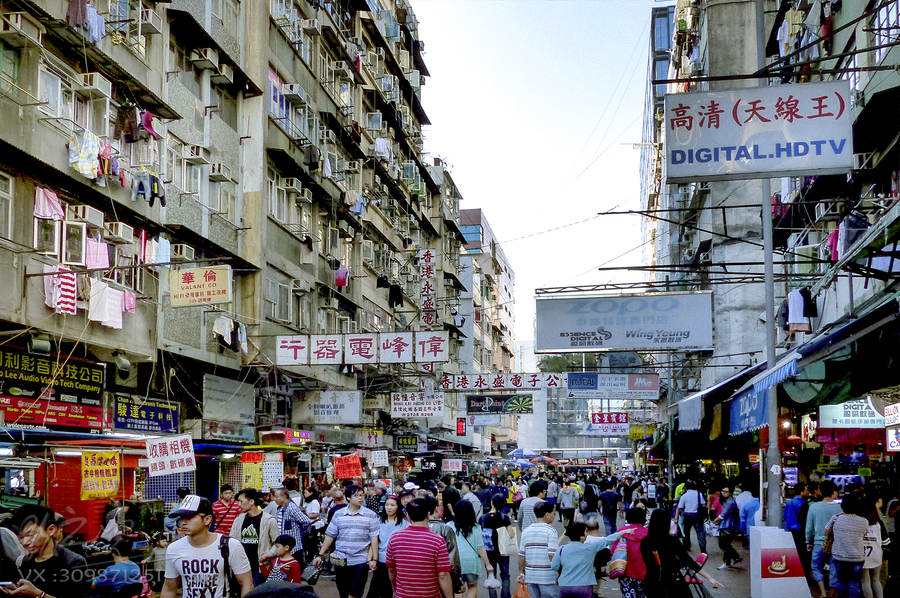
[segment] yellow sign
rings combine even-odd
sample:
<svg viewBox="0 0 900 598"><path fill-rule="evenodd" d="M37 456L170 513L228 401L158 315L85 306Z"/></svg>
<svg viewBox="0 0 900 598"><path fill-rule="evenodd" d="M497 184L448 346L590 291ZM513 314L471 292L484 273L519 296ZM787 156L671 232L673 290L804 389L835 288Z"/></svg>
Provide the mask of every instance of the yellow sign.
<svg viewBox="0 0 900 598"><path fill-rule="evenodd" d="M247 488L261 488L263 480L263 462L247 463L241 463L242 469L243 486Z"/></svg>
<svg viewBox="0 0 900 598"><path fill-rule="evenodd" d="M210 267L177 270L173 270L170 275L171 301L171 307L183 307L223 303L228 303L232 301L233 295L232 270L230 266L208 266Z"/></svg>
<svg viewBox="0 0 900 598"><path fill-rule="evenodd" d="M120 456L117 452L107 451L84 451L82 457L82 469L81 500L88 500L114 498L118 493L120 485L120 471L121 467Z"/></svg>
<svg viewBox="0 0 900 598"><path fill-rule="evenodd" d="M635 440L639 440L645 437L654 433L654 425L638 425L632 424L630 427L630 431L629 435L630 439Z"/></svg>

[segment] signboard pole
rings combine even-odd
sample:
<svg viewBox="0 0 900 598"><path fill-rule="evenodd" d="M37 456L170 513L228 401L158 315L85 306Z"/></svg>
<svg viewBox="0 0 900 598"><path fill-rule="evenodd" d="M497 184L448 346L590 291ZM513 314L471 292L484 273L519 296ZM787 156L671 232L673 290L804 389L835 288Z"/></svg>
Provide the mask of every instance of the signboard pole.
<svg viewBox="0 0 900 598"><path fill-rule="evenodd" d="M765 314L767 370L774 370L776 363L775 297L773 255L773 233L771 211L771 197L770 180L764 176L761 180L761 194L763 230L764 258ZM781 527L782 520L781 499L782 488L781 481L781 456L778 444L778 422L777 387L773 384L767 389L768 429L768 444L766 468L767 483L766 504L766 522L768 526ZM765 49L765 29L764 0L756 0L757 56L759 70L766 67ZM760 86L766 86L767 78L759 78Z"/></svg>

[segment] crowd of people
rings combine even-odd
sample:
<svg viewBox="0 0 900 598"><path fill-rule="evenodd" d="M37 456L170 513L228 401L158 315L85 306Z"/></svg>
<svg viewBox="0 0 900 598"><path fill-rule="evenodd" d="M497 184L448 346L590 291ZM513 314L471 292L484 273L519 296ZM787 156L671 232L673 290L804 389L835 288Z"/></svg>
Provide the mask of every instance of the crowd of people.
<svg viewBox="0 0 900 598"><path fill-rule="evenodd" d="M62 524L53 510L37 505L22 506L0 529L4 544L3 593L38 598L88 597L128 598L147 594L148 584L164 598L175 598L180 590L185 598L219 598L243 596L267 581L302 583L312 576L333 576L340 598L476 598L479 586L486 587L491 598L512 598L513 583L526 585L530 598L592 598L602 576L617 580L624 598L684 597L691 579L703 576L714 589L721 584L701 569L705 558L691 556L692 536L705 554L708 536L716 536L722 553L722 570L739 568L742 558L734 546L759 520L759 499L754 488L743 489L722 479L703 484L697 479L679 480L673 489L663 477L570 476L545 474L504 479L488 477L393 482L394 494L382 480L320 483L298 491L297 479L288 479L269 492L221 486L216 502L181 487L150 555L142 555L150 568L146 575L134 561L130 536L119 533L108 544L114 563L102 570L91 572L84 557L62 545ZM797 485L784 510L785 528L793 535L811 586L825 597L830 589L839 596L883 597L894 517L900 514L900 499L885 503L877 487L850 486L840 503L836 484L827 480ZM127 530L127 525L110 525L122 513L114 512L103 528ZM519 575L511 580L510 559L517 559ZM17 543L19 553L6 551L10 542Z"/></svg>

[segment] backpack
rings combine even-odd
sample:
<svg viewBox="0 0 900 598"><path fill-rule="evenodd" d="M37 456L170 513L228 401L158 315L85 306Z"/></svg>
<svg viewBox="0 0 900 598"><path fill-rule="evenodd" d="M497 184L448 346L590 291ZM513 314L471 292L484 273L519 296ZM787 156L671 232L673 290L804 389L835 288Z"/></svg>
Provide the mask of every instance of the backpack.
<svg viewBox="0 0 900 598"><path fill-rule="evenodd" d="M225 583L224 594L225 598L239 598L241 594L241 587L231 569L229 559L230 553L229 540L230 536L221 535L219 544L220 552L223 558L223 571L225 578Z"/></svg>

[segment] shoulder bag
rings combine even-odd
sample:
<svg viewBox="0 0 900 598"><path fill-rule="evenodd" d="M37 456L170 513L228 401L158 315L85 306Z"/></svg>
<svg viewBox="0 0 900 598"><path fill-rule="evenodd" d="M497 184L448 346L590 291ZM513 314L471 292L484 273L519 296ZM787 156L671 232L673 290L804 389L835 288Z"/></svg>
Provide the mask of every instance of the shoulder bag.
<svg viewBox="0 0 900 598"><path fill-rule="evenodd" d="M839 513L830 520L825 529L824 539L822 545L822 549L825 554L830 555L832 554L832 550L834 539L834 525L838 518L844 513Z"/></svg>
<svg viewBox="0 0 900 598"><path fill-rule="evenodd" d="M618 542L610 560L607 570L607 574L610 579L615 579L624 575L627 567L627 540L623 536Z"/></svg>
<svg viewBox="0 0 900 598"><path fill-rule="evenodd" d="M513 529L512 533L509 532L509 527L504 526L497 529L499 555L507 557L517 555L518 553L517 535L515 527L511 528Z"/></svg>

